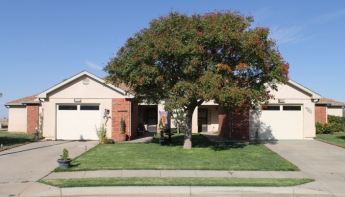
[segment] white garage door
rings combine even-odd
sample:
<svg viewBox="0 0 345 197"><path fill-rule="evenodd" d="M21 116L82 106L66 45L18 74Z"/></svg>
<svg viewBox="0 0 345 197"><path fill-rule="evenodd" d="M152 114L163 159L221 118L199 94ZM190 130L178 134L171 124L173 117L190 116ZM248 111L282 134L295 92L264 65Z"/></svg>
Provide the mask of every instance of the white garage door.
<svg viewBox="0 0 345 197"><path fill-rule="evenodd" d="M99 105L57 105L57 139L70 140L98 140L97 133L96 135L95 127L99 127L101 123L101 116L99 108Z"/></svg>
<svg viewBox="0 0 345 197"><path fill-rule="evenodd" d="M260 121L259 138L264 139L303 139L303 125L302 106L298 105L269 105L261 111Z"/></svg>

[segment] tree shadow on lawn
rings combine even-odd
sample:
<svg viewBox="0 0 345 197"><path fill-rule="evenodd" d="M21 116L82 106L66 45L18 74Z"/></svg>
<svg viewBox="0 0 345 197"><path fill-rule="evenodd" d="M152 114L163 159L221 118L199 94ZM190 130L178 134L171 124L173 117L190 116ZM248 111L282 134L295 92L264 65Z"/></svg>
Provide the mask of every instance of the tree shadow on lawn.
<svg viewBox="0 0 345 197"><path fill-rule="evenodd" d="M212 142L202 135L198 134L192 136L192 147L195 148L210 148L215 151L220 151L232 149L243 148L247 146L248 145L243 142ZM168 143L165 145L170 146L183 146L184 140L184 135L176 135L171 137L171 143ZM155 138L152 142L153 143L158 144L160 145L159 141L160 140Z"/></svg>
<svg viewBox="0 0 345 197"><path fill-rule="evenodd" d="M343 136L337 136L336 138L345 140L345 135L341 135Z"/></svg>

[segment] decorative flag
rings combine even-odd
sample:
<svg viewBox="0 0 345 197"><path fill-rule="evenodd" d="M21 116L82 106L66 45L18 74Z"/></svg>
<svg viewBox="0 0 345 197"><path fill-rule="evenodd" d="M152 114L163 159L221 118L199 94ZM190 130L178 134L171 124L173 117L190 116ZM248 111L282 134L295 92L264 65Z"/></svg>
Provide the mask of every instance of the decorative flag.
<svg viewBox="0 0 345 197"><path fill-rule="evenodd" d="M160 121L162 124L168 124L168 111L159 111Z"/></svg>

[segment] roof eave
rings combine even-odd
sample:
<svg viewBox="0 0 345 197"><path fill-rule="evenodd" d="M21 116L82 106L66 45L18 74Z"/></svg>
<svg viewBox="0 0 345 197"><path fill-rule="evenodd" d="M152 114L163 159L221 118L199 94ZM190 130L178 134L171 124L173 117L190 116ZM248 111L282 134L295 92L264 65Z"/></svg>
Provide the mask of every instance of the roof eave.
<svg viewBox="0 0 345 197"><path fill-rule="evenodd" d="M289 79L288 83L304 91L309 94L310 94L312 100L313 99L321 99L322 97L322 96L311 90L290 79Z"/></svg>

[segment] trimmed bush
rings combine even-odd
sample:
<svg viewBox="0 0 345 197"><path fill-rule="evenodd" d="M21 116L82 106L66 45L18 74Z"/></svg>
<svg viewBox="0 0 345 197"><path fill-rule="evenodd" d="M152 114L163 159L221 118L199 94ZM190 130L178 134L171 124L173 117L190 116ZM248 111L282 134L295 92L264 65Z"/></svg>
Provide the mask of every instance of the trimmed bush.
<svg viewBox="0 0 345 197"><path fill-rule="evenodd" d="M336 123L343 124L344 122L344 117L336 116L332 115L328 115L327 118L328 118L328 122L331 123Z"/></svg>
<svg viewBox="0 0 345 197"><path fill-rule="evenodd" d="M112 139L107 139L103 141L105 142L103 143L108 144L114 144L116 142Z"/></svg>
<svg viewBox="0 0 345 197"><path fill-rule="evenodd" d="M316 122L316 126L315 124L316 128L316 134L323 134L323 124L319 122Z"/></svg>
<svg viewBox="0 0 345 197"><path fill-rule="evenodd" d="M335 132L339 132L344 131L344 118L342 117L330 115L328 115L328 123L323 124L318 122L317 122L315 126L316 126L316 134L332 134Z"/></svg>

